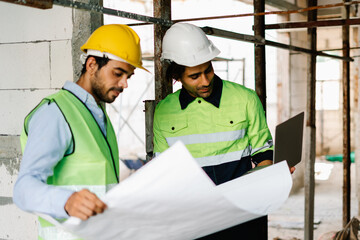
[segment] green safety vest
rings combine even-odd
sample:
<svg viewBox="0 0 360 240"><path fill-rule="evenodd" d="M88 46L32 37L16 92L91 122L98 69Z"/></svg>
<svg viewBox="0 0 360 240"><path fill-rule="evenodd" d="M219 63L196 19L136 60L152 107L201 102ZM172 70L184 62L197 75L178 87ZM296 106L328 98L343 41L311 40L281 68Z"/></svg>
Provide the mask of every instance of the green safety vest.
<svg viewBox="0 0 360 240"><path fill-rule="evenodd" d="M107 133L105 137L93 116L84 103L80 101L77 97L68 91L64 89L42 100L40 104L26 117L24 127L21 137L22 152L24 150L27 139L27 132L29 120L32 114L34 114L39 107L46 103L55 102L60 109L69 125L72 134L74 149L72 153L63 157L54 168L54 174L47 179L47 184L58 186L76 191L86 188L100 197L104 195L109 189L118 183L119 163L117 140L111 123L105 111L107 127ZM56 227L44 219L39 218L39 239L53 240L58 239L78 239L80 238Z"/></svg>
<svg viewBox="0 0 360 240"><path fill-rule="evenodd" d="M164 100L160 101L155 110L154 121L154 148L155 156L164 151L177 141L182 141L195 159L201 167L213 166L238 160L244 157L251 156L258 153L273 149L272 137L267 125L263 108L259 99L254 91L243 86L232 82L222 80L223 86L219 108L199 97L189 104L185 109L181 109L179 98L180 90L167 96Z"/></svg>

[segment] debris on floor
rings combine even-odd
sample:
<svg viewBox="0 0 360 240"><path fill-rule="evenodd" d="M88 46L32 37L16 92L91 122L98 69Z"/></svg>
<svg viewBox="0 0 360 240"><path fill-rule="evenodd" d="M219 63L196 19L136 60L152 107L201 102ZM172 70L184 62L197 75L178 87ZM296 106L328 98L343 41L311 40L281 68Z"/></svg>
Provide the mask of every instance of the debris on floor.
<svg viewBox="0 0 360 240"><path fill-rule="evenodd" d="M302 220L298 219L300 220L281 221L275 221L271 220L268 222L268 226L271 227L275 228L288 229L298 229L296 230L304 229L304 222L303 218ZM317 219L315 219L314 222L314 229L317 229L318 226L321 222L321 220Z"/></svg>

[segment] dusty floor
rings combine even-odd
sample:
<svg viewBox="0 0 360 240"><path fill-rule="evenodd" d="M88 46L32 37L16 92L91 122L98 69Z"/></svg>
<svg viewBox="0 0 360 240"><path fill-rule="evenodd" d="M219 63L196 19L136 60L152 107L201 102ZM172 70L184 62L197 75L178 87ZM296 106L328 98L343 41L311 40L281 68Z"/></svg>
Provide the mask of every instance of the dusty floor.
<svg viewBox="0 0 360 240"><path fill-rule="evenodd" d="M342 172L343 162L330 162L325 160L317 159L316 163L324 163L328 166L334 165L327 180L315 180L315 191L314 236L314 240L317 240L326 233L332 231L338 231L342 229L342 190L343 174ZM304 239L304 189L300 189L297 193L291 195L281 208L268 216L269 223L268 224L269 228L268 229L269 239L293 240ZM351 217L355 216L359 219L356 215L358 206L357 205L354 187L352 187L351 200ZM351 165L351 181L353 185L355 181L354 164Z"/></svg>

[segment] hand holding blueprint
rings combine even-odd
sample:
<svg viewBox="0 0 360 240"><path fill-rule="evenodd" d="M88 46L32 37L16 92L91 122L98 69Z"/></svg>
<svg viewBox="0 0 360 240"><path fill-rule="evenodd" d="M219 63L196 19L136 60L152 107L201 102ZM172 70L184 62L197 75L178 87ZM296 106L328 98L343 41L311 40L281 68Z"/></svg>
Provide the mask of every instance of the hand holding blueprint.
<svg viewBox="0 0 360 240"><path fill-rule="evenodd" d="M108 209L103 213L84 221L71 217L65 222L59 225L66 230L86 239L171 239L195 239L262 216L280 207L288 197L292 184L292 179L287 165L285 161L254 172L220 185L216 187L195 161L182 143L178 142L158 157L154 159L118 185L109 191L102 199L108 205Z"/></svg>

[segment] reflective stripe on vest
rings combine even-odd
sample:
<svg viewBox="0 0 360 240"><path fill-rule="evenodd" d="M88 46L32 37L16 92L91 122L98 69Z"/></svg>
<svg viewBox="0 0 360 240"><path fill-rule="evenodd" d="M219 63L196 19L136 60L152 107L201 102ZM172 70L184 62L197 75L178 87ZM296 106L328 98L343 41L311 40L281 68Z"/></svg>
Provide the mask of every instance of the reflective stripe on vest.
<svg viewBox="0 0 360 240"><path fill-rule="evenodd" d="M196 158L196 160L201 167L205 167L210 166L217 165L234 161L237 161L244 157L249 156L250 154L250 147L247 147L246 149L238 151L232 152L226 152L228 153L213 156L209 156L198 158Z"/></svg>
<svg viewBox="0 0 360 240"><path fill-rule="evenodd" d="M199 158L195 158L200 167L205 167L210 166L217 165L238 160L241 158L245 157L250 156L250 147L247 147L245 150L230 152L223 154L212 156L208 156ZM162 153L156 152L155 155L156 158L158 156Z"/></svg>
<svg viewBox="0 0 360 240"><path fill-rule="evenodd" d="M240 139L244 137L246 132L246 129L239 129L241 130L222 132L211 133L205 134L196 134L180 136L172 137L167 137L166 140L169 146L171 146L177 141L181 141L186 145L190 144L207 143L221 142L230 141L234 141L238 139Z"/></svg>
<svg viewBox="0 0 360 240"><path fill-rule="evenodd" d="M264 146L254 149L252 149L251 154L253 154L257 152L263 150L261 149L266 149L272 147L273 145L273 140L268 140L264 145Z"/></svg>
<svg viewBox="0 0 360 240"><path fill-rule="evenodd" d="M193 101L183 110L179 102L180 90L171 94L157 104L154 116L154 148L155 156L157 156L171 146L177 141L182 141L201 167L214 166L225 163L242 160L241 158L248 157L258 153L273 149L272 137L267 125L262 105L258 97L254 91L237 84L223 80L223 86L220 107L218 108L199 97Z"/></svg>
<svg viewBox="0 0 360 240"><path fill-rule="evenodd" d="M58 227L52 226L44 227L43 228L39 222L38 227L38 233L39 239L44 240L65 240L63 239L72 240L80 240L82 239L77 236Z"/></svg>

